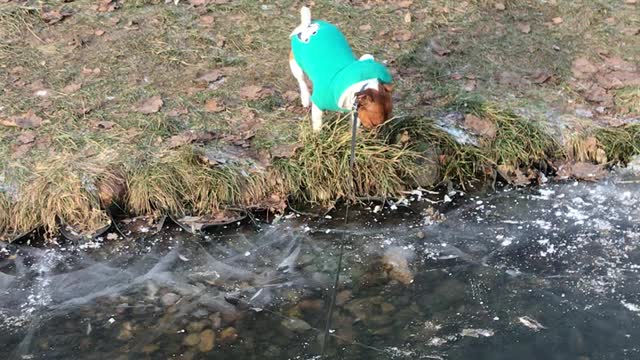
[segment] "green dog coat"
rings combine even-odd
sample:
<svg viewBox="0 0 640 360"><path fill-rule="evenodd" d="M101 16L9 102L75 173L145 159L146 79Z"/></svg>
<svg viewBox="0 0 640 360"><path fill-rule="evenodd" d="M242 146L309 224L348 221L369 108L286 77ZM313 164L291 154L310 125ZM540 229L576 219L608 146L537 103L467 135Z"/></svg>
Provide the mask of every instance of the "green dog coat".
<svg viewBox="0 0 640 360"><path fill-rule="evenodd" d="M392 76L384 65L371 59L359 60L355 57L345 37L337 27L327 22L318 20L311 23L310 27L316 28L306 41L300 33L292 36L291 43L294 59L311 80L313 85L312 101L320 110L341 111L347 111L351 109L341 109L338 103L341 95L348 87L356 83L370 79L377 79L383 84L392 83Z"/></svg>

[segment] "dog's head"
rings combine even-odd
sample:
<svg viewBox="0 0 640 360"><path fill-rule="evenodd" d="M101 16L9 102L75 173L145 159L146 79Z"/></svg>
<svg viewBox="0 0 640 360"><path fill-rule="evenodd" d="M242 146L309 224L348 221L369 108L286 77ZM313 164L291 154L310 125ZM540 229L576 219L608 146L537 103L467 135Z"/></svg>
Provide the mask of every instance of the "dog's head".
<svg viewBox="0 0 640 360"><path fill-rule="evenodd" d="M383 123L392 116L392 102L391 93L394 85L389 84L381 84L378 85L378 89L367 89L357 94L358 108L358 115L360 123L366 128L369 129L373 128Z"/></svg>

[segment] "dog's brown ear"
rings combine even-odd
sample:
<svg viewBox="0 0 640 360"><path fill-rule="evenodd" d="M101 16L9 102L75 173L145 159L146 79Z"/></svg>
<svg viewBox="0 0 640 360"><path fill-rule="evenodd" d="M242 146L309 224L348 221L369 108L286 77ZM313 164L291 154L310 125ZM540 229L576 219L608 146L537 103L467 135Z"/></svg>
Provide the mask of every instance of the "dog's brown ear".
<svg viewBox="0 0 640 360"><path fill-rule="evenodd" d="M393 91L394 85L392 84L382 84L382 86L386 91L391 93Z"/></svg>
<svg viewBox="0 0 640 360"><path fill-rule="evenodd" d="M371 89L368 89L358 94L357 97L358 105L360 106L364 106L371 102L373 99L371 93Z"/></svg>

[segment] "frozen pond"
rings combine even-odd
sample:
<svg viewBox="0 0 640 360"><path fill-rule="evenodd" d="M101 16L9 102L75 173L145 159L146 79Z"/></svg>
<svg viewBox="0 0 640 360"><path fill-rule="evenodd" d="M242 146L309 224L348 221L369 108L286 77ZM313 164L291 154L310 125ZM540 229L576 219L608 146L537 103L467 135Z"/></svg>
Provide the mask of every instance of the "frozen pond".
<svg viewBox="0 0 640 360"><path fill-rule="evenodd" d="M480 196L465 195L436 222L425 210L425 204L375 213L367 209L353 210L353 220L345 226L342 209L331 213L332 218L310 219L294 216L256 231L247 226L206 237L194 236L173 229L132 242L109 240L90 246L45 249L0 245L0 346L10 359L320 359L323 349L327 359L640 359L640 180L617 177L598 183L560 183L529 189L506 189ZM342 263L334 306L332 289L342 251ZM325 325L330 311L333 316L325 342Z"/></svg>

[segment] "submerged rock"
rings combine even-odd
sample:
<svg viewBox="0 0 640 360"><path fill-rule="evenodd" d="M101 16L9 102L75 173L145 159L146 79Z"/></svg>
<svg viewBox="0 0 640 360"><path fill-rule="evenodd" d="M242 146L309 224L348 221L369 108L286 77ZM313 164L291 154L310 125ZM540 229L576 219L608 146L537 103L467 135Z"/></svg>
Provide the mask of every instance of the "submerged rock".
<svg viewBox="0 0 640 360"><path fill-rule="evenodd" d="M167 293L162 296L160 302L161 300L162 305L167 306L167 307L175 304L180 298L181 297L177 294L170 292L171 293Z"/></svg>
<svg viewBox="0 0 640 360"><path fill-rule="evenodd" d="M225 345L233 343L238 337L237 330L233 327L228 327L221 331L219 335L219 340L220 344Z"/></svg>
<svg viewBox="0 0 640 360"><path fill-rule="evenodd" d="M290 318L288 319L284 319L281 323L284 327L293 332L297 332L299 333L304 332L311 329L312 328L308 323L303 320L295 318Z"/></svg>
<svg viewBox="0 0 640 360"><path fill-rule="evenodd" d="M191 347L198 345L200 341L200 335L195 333L194 334L190 334L185 337L183 341L184 344Z"/></svg>
<svg viewBox="0 0 640 360"><path fill-rule="evenodd" d="M390 278L406 285L413 283L414 277L412 272L409 267L408 260L408 255L405 250L398 248L389 248L383 255L382 261L384 269L388 274Z"/></svg>
<svg viewBox="0 0 640 360"><path fill-rule="evenodd" d="M209 329L202 331L200 334L199 350L202 352L208 352L212 350L215 344L215 334L213 330Z"/></svg>

